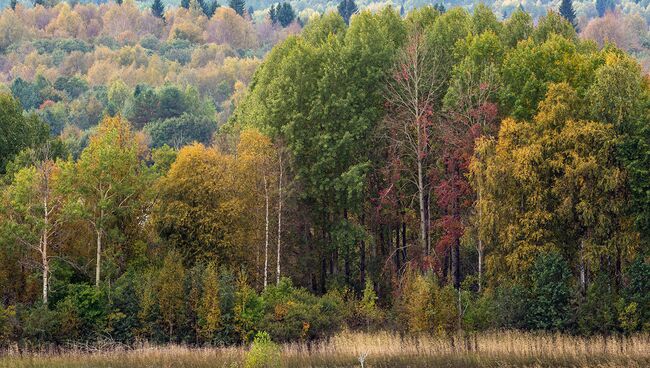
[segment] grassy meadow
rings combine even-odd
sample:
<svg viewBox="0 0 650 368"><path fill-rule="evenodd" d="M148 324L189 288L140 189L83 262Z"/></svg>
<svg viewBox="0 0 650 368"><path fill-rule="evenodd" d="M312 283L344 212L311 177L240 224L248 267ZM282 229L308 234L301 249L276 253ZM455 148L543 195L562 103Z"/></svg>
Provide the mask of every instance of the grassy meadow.
<svg viewBox="0 0 650 368"><path fill-rule="evenodd" d="M298 343L279 346L281 363L271 363L266 366L301 367L361 367L360 356L364 362L363 367L624 367L650 367L650 336L646 335L584 338L550 334L532 334L516 332L499 332L441 338L428 336L405 337L385 332L375 333L343 333L326 340L310 344ZM84 349L78 348L59 353L45 352L25 354L10 351L0 359L0 368L70 367L112 367L246 367L249 349L242 347L212 348L193 348L175 345L161 346L149 346L143 345L134 349Z"/></svg>

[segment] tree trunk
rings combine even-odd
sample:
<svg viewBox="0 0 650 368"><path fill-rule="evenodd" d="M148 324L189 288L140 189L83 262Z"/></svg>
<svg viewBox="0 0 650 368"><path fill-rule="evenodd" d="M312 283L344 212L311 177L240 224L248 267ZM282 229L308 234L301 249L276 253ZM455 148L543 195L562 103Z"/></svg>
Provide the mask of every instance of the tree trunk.
<svg viewBox="0 0 650 368"><path fill-rule="evenodd" d="M44 227L42 235L42 243L41 248L42 264L43 272L42 283L43 281L42 290L42 294L43 302L47 307L48 301L48 285L49 269L48 248L49 214L47 195L44 200Z"/></svg>
<svg viewBox="0 0 650 368"><path fill-rule="evenodd" d="M424 183L422 161L419 157L417 161L418 177L418 193L419 203L420 225L420 238L421 246L426 255L428 255L427 240L426 232L427 232L425 211L426 211L425 205L424 190Z"/></svg>
<svg viewBox="0 0 650 368"><path fill-rule="evenodd" d="M402 224L402 260L405 264L406 263L407 257L406 237L407 229L406 222L403 221Z"/></svg>
<svg viewBox="0 0 650 368"><path fill-rule="evenodd" d="M478 292L480 293L482 290L482 275L483 253L483 248L482 237L479 230L478 235L478 245L477 249L478 253ZM479 221L478 219L479 226L482 225L482 213L480 200L481 196L480 186L477 194L478 196L478 215Z"/></svg>
<svg viewBox="0 0 650 368"><path fill-rule="evenodd" d="M97 232L97 240L96 259L96 263L95 284L96 288L99 288L100 284L101 264L102 241L102 232L101 228L98 228L96 232Z"/></svg>
<svg viewBox="0 0 650 368"><path fill-rule="evenodd" d="M283 176L282 155L280 151L279 160L279 177L278 200L278 222L277 245L277 261L276 280L276 284L279 284L280 280L281 270L281 242L282 204Z"/></svg>
<svg viewBox="0 0 650 368"><path fill-rule="evenodd" d="M366 274L365 276L366 264L366 256L365 241L362 239L360 242L360 262L359 266L360 270L360 286L359 290L363 290L364 285L366 280L365 281ZM362 227L364 224L364 219L365 221L364 215L362 215L361 220Z"/></svg>
<svg viewBox="0 0 650 368"><path fill-rule="evenodd" d="M266 289L268 282L268 259L269 237L269 200L268 185L266 175L263 179L264 181L265 205L265 242L264 265L264 289Z"/></svg>
<svg viewBox="0 0 650 368"><path fill-rule="evenodd" d="M584 296L586 293L586 273L584 257L584 238L580 243L580 279L581 291Z"/></svg>
<svg viewBox="0 0 650 368"><path fill-rule="evenodd" d="M459 289L460 287L460 239L455 239L452 248L451 260L452 268L452 279L454 288Z"/></svg>

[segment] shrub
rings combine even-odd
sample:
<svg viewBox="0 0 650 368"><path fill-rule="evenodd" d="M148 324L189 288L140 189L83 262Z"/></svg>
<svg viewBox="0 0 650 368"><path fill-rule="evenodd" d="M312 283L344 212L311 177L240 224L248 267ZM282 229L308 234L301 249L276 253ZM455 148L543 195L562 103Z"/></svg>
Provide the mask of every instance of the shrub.
<svg viewBox="0 0 650 368"><path fill-rule="evenodd" d="M279 346L272 341L270 335L265 332L258 332L255 337L250 351L247 354L245 362L245 368L274 368L282 366Z"/></svg>
<svg viewBox="0 0 650 368"><path fill-rule="evenodd" d="M556 253L542 255L538 257L531 271L531 298L528 304L527 320L530 328L533 329L557 331L564 329L568 321L570 296L571 292L570 287L570 271L566 261L562 256Z"/></svg>
<svg viewBox="0 0 650 368"><path fill-rule="evenodd" d="M261 323L261 329L267 331L274 340L279 341L308 340L330 335L339 329L342 319L341 307L342 301L334 295L327 295L320 298L301 288L294 288L289 279L282 279L278 285L269 287L262 295L265 307L264 317Z"/></svg>

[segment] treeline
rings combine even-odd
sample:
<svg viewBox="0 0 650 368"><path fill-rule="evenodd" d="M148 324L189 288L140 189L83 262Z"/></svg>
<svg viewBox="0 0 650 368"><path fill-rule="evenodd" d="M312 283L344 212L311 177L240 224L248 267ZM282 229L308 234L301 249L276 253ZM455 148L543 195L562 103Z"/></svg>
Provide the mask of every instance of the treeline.
<svg viewBox="0 0 650 368"><path fill-rule="evenodd" d="M391 8L352 15L349 26L338 13L329 13L311 21L299 36L292 36L273 48L256 72L225 127L186 140L183 128L214 113L193 88L112 86L108 104L95 131L78 152L35 113L25 113L14 95L0 96L2 197L0 203L0 340L5 344L40 344L109 339L130 343L141 340L211 344L247 342L258 331L267 331L276 341L312 340L346 327L354 329L392 328L419 334L503 328L589 333L632 333L650 328L650 267L647 256L650 232L650 82L636 61L619 49L579 39L572 24L551 11L536 24L522 9L501 23L488 7L478 6L472 15L457 7L445 12L427 6L402 17ZM54 89L70 93L78 83L54 83ZM204 141L174 149L190 141Z"/></svg>

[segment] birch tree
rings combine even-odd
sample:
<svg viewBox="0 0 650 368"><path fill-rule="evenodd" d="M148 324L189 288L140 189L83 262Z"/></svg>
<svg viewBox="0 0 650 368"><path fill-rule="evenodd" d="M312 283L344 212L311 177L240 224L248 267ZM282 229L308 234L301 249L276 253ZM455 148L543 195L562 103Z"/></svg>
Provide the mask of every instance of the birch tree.
<svg viewBox="0 0 650 368"><path fill-rule="evenodd" d="M436 102L440 97L443 87L439 69L440 65L437 52L428 46L422 34L414 33L410 37L406 46L398 57L394 67L391 79L387 86L387 104L390 110L387 116L388 134L392 144L396 146L396 151L400 162L407 165L411 183L415 186L419 212L419 241L426 255L431 253L429 234L430 225L428 219L430 184L428 176L432 161L430 154L432 150L434 121L438 116L436 109Z"/></svg>
<svg viewBox="0 0 650 368"><path fill-rule="evenodd" d="M109 117L102 120L97 134L91 138L89 145L82 153L80 159L73 165L69 165L65 171L65 179L68 185L69 199L66 208L68 214L81 218L88 222L94 230L96 239L95 274L95 284L98 288L101 280L102 254L105 247L104 241L108 229L112 226L117 215L134 209L134 205L144 192L143 166L139 159L139 146L135 136L131 130L128 122L119 117Z"/></svg>

